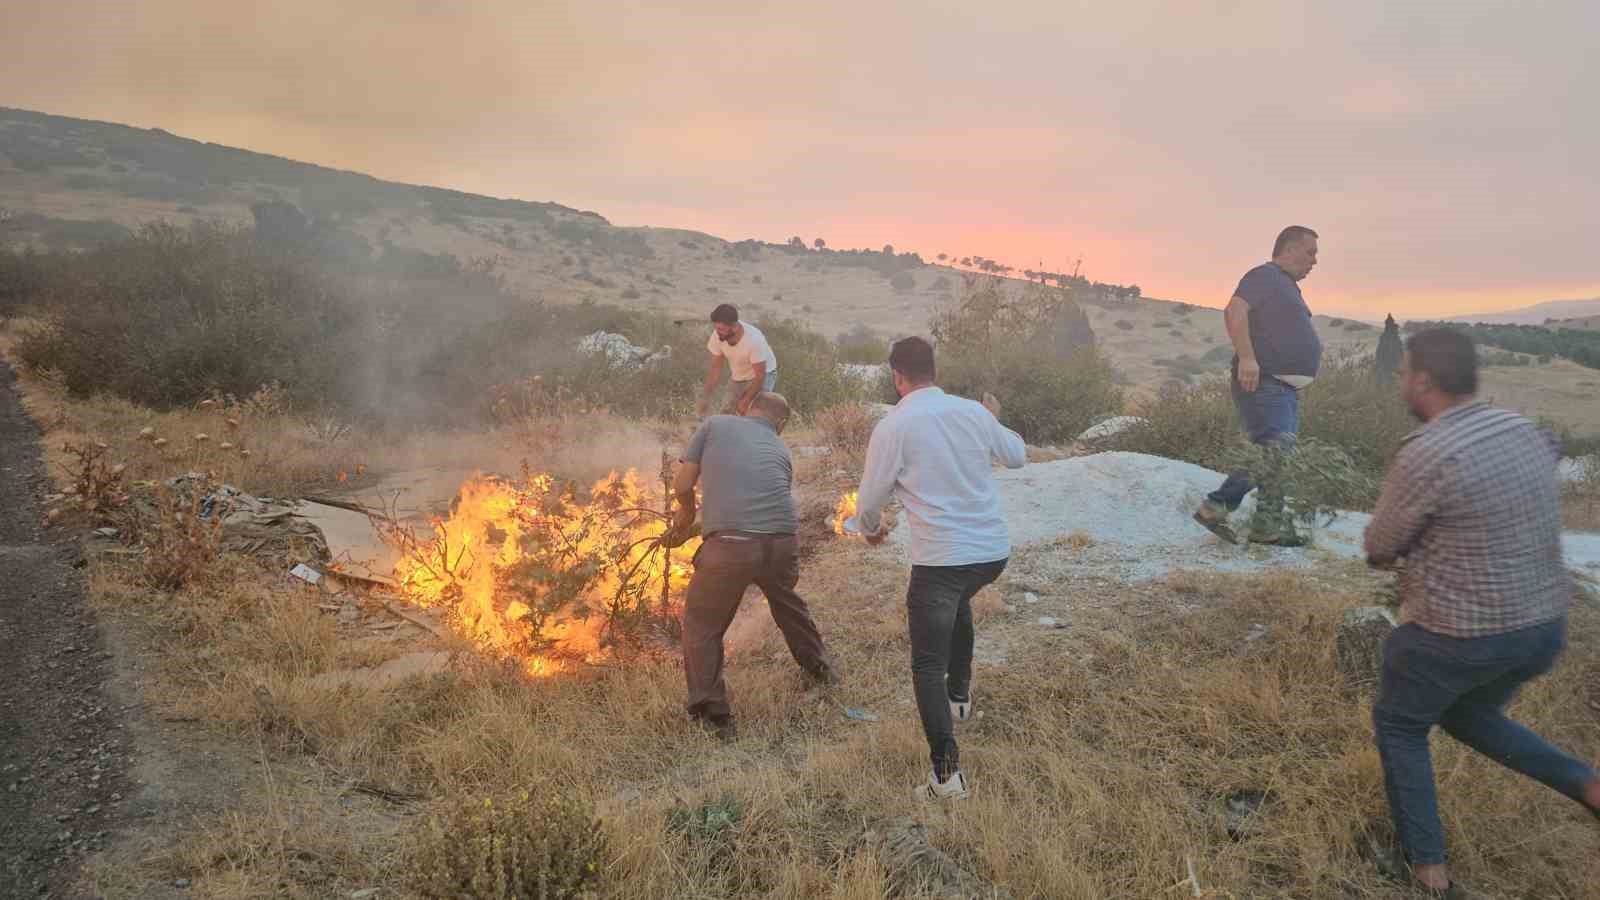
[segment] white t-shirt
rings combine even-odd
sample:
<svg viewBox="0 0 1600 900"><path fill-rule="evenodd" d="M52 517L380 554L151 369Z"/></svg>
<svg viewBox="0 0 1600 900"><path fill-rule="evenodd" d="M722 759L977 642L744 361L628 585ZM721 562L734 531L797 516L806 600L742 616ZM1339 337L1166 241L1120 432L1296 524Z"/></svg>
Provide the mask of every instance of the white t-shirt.
<svg viewBox="0 0 1600 900"><path fill-rule="evenodd" d="M732 380L747 382L754 379L754 363L764 361L768 375L778 369L775 355L762 332L751 323L743 322L744 333L736 345L728 345L713 330L707 345L708 350L712 355L725 357L730 365Z"/></svg>

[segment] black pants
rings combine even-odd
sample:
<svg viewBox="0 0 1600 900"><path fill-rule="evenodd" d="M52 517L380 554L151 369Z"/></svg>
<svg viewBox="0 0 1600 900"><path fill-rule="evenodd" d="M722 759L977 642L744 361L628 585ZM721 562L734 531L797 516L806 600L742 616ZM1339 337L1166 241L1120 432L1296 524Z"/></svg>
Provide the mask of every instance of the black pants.
<svg viewBox="0 0 1600 900"><path fill-rule="evenodd" d="M1008 559L991 562L957 566L913 566L907 596L909 630L912 649L911 665L917 706L928 743L933 769L942 781L959 769L959 758L949 706L950 696L966 697L970 686L975 635L971 606L972 597L1002 574Z"/></svg>

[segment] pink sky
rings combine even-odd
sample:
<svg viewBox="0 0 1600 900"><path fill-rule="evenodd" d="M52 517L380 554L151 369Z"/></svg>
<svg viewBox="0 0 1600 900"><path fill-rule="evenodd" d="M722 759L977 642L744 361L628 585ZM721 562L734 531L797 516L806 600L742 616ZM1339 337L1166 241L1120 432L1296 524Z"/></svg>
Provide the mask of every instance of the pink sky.
<svg viewBox="0 0 1600 900"><path fill-rule="evenodd" d="M1587 65L1600 5L1577 0L1526 5L1474 0L1427 8L1364 0L1346 3L936 2L699 2L669 8L617 2L232 2L12 0L0 12L9 58L0 75L0 104L134 124L399 180L594 209L618 224L697 228L731 239L825 238L829 244L982 255L1023 267L1069 268L1080 255L1090 278L1140 284L1147 295L1219 305L1284 224L1307 224L1322 233L1322 263L1303 287L1315 309L1408 318L1506 308L1551 299L1599 296L1600 118L1592 114L1596 82Z"/></svg>

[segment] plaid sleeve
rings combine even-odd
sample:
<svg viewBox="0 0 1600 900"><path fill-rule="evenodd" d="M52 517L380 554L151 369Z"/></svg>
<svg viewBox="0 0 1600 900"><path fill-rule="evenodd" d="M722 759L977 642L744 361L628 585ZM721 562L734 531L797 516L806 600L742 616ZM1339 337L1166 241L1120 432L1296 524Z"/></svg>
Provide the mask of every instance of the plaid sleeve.
<svg viewBox="0 0 1600 900"><path fill-rule="evenodd" d="M1408 554L1437 510L1439 498L1448 486L1441 483L1447 475L1440 464L1423 465L1419 444L1414 443L1401 450L1385 479L1376 508L1364 535L1364 548L1369 563L1376 566L1387 565Z"/></svg>

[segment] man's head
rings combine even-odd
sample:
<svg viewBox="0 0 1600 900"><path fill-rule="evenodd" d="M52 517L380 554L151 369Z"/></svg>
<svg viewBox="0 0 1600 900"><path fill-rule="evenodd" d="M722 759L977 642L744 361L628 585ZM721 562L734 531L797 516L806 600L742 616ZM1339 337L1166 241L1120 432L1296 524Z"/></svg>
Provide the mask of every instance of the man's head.
<svg viewBox="0 0 1600 900"><path fill-rule="evenodd" d="M747 416L764 418L771 423L780 434L784 429L790 416L790 409L787 400L780 394L773 392L762 392L757 395L746 414Z"/></svg>
<svg viewBox="0 0 1600 900"><path fill-rule="evenodd" d="M723 342L731 345L737 343L743 332L740 322L737 308L731 304L724 303L715 307L710 316L713 327L719 337Z"/></svg>
<svg viewBox="0 0 1600 900"><path fill-rule="evenodd" d="M1293 225L1282 230L1275 241L1272 260L1296 282L1305 278L1316 264L1318 248L1318 236L1316 232L1304 226Z"/></svg>
<svg viewBox="0 0 1600 900"><path fill-rule="evenodd" d="M1447 409L1473 396L1477 392L1478 378L1476 348L1469 337L1461 331L1445 328L1434 328L1414 334L1407 342L1399 374L1400 394L1413 414L1421 421L1430 421Z"/></svg>
<svg viewBox="0 0 1600 900"><path fill-rule="evenodd" d="M936 374L933 346L923 338L914 336L896 341L891 348L889 363L897 392L901 396L934 383Z"/></svg>

